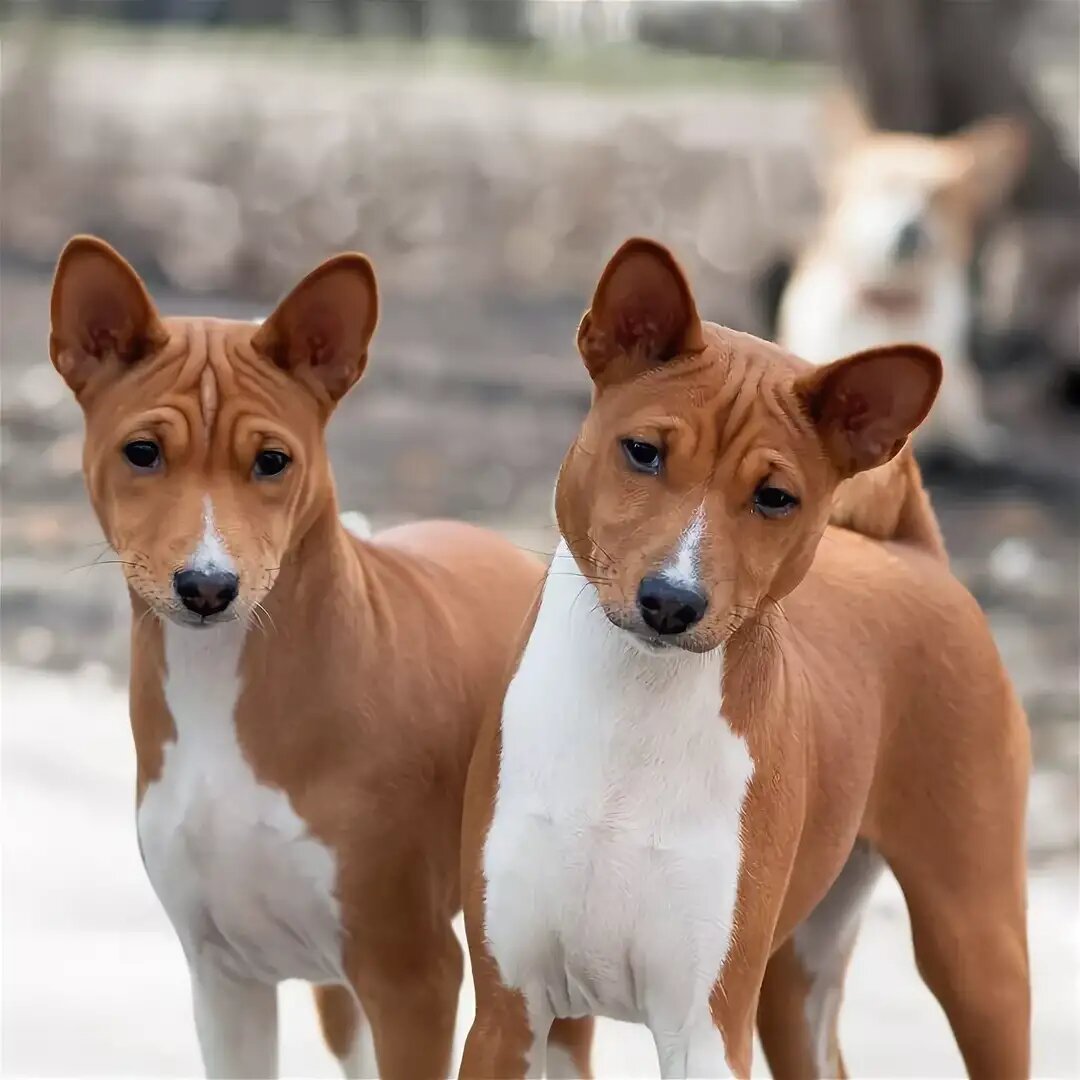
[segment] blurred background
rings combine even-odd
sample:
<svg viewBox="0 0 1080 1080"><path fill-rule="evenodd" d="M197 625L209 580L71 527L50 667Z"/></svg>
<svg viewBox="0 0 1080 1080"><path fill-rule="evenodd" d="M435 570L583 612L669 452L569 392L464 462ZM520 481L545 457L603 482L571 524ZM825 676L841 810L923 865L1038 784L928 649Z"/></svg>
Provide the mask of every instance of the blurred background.
<svg viewBox="0 0 1080 1080"><path fill-rule="evenodd" d="M878 126L941 135L995 113L1021 118L1032 146L1026 175L983 231L971 270L975 318L970 339L993 419L1007 430L1012 468L934 472L931 488L956 571L982 602L1031 720L1036 760L1030 824L1037 1075L1080 1076L1076 1016L1080 589L1080 183L1077 171L1080 5L1070 0L5 0L2 12L0 266L4 877L3 1068L8 1074L181 1074L196 1068L182 961L138 865L131 811L133 768L123 712L130 615L119 572L97 564L101 538L81 486L81 416L47 359L50 268L71 233L91 230L114 243L145 277L162 311L255 317L327 254L358 247L376 261L384 308L367 375L333 420L330 441L342 506L364 512L377 525L442 514L491 524L536 550L552 550L551 494L557 467L588 405L589 387L573 347L576 325L606 258L628 234L651 234L671 245L687 269L706 318L769 336L780 288L822 209L823 99L838 83L853 88ZM954 1075L960 1066L938 1012L916 980L896 887L884 885L861 944L843 1026L855 1075ZM312 1031L286 1028L285 1067L306 1075L328 1069ZM651 1052L623 1030L601 1058L626 1075L655 1074Z"/></svg>

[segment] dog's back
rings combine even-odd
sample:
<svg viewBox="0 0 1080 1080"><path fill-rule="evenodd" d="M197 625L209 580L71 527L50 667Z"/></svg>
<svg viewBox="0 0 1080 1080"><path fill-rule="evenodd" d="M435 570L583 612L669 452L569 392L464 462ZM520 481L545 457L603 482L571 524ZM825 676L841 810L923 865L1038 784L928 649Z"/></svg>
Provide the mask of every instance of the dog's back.
<svg viewBox="0 0 1080 1080"><path fill-rule="evenodd" d="M907 543L924 550L945 561L947 556L941 530L927 493L923 485L919 468L909 443L894 460L878 468L855 476L841 484L835 494L830 523L859 533L875 540Z"/></svg>

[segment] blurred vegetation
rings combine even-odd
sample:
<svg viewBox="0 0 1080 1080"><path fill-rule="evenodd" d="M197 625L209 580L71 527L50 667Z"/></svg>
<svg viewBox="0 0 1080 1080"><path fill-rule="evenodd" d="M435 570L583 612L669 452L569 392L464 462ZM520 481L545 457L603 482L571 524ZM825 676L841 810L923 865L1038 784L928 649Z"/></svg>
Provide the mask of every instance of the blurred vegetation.
<svg viewBox="0 0 1080 1080"><path fill-rule="evenodd" d="M263 26L226 25L208 34L205 26L184 22L155 25L72 17L7 20L8 32L30 31L55 51L96 46L150 47L166 51L198 50L202 54L234 57L257 56L303 66L408 70L447 74L478 74L615 91L639 91L652 88L741 87L762 92L820 88L828 81L829 67L814 61L734 57L676 52L638 41L600 41L587 39L568 45L535 40L512 44L449 36L416 39L402 36L347 36Z"/></svg>

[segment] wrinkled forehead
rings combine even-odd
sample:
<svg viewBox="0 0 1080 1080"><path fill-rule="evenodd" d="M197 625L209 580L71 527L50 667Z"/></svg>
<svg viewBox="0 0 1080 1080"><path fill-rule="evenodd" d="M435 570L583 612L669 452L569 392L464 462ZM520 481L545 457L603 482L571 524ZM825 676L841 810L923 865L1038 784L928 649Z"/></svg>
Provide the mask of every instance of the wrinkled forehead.
<svg viewBox="0 0 1080 1080"><path fill-rule="evenodd" d="M168 334L168 341L150 361L137 365L109 390L113 406L127 413L133 410L154 411L163 407L179 408L189 422L212 434L223 416L236 410L232 407L244 403L272 417L294 413L296 394L290 394L290 377L254 351L250 341L259 324L229 320L173 317L162 320Z"/></svg>
<svg viewBox="0 0 1080 1080"><path fill-rule="evenodd" d="M626 385L625 406L632 407L653 401L660 410L683 406L708 411L720 420L733 411L767 405L770 400L787 396L794 400L794 384L799 377L813 370L812 366L772 343L713 323L702 323L702 329L706 347L699 353L659 365Z"/></svg>
<svg viewBox="0 0 1080 1080"><path fill-rule="evenodd" d="M683 357L654 368L614 393L604 419L619 427L638 424L662 430L684 428L699 438L706 438L717 452L736 442L783 445L813 437L813 428L794 389L798 378L813 370L812 366L772 343L715 324L703 323L706 348L697 356Z"/></svg>

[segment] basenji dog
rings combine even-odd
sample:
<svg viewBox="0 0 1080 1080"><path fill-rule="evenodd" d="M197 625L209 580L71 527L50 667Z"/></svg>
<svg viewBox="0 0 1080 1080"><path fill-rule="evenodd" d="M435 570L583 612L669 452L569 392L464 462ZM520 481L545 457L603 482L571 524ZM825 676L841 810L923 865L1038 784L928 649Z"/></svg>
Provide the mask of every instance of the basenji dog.
<svg viewBox="0 0 1080 1080"><path fill-rule="evenodd" d="M101 240L78 236L59 257L51 305L51 357L86 413L85 478L94 509L124 571L133 609L130 709L137 759L137 833L149 879L175 928L190 968L196 1028L207 1073L216 1076L270 1077L277 1069L276 983L294 977L312 982L327 1042L349 1076L446 1077L463 963L451 922L460 907L460 825L466 772L480 718L502 686L514 639L542 578L543 565L493 533L461 524L431 522L390 529L365 542L342 527L324 439L325 422L364 369L378 310L376 280L368 260L358 253L335 256L306 277L262 324L205 318L162 318L133 269Z"/></svg>
<svg viewBox="0 0 1080 1080"><path fill-rule="evenodd" d="M931 409L942 374L938 356L919 345L884 346L818 368L767 342L701 320L687 280L666 248L641 238L626 242L604 270L578 334L578 347L595 388L592 406L558 476L555 508L562 541L527 630L503 703L485 721L469 773L463 829L463 890L477 1005L460 1072L465 1077L541 1076L551 1019L601 1015L649 1025L663 1076L749 1076L755 1020L774 1077L836 1076L844 1072L836 1029L844 976L863 908L884 866L896 873L910 909L919 969L946 1012L968 1067L977 1076L1025 1076L1028 1068L1029 990L1025 916L1024 812L1029 761L1028 727L982 613L935 552L916 543L882 542L828 524L838 483L893 458Z"/></svg>
<svg viewBox="0 0 1080 1080"><path fill-rule="evenodd" d="M974 306L970 271L978 228L1005 199L1025 167L1027 142L1022 124L1004 117L985 120L953 136L940 138L874 130L850 97L838 95L831 100L827 123L830 160L823 215L815 236L797 261L780 301L777 339L785 348L814 363L825 363L848 353L898 341L920 342L940 353L946 374L936 404L914 437L917 449L957 452L973 462L991 461L1003 450L997 432L984 416L982 379L969 350Z"/></svg>

